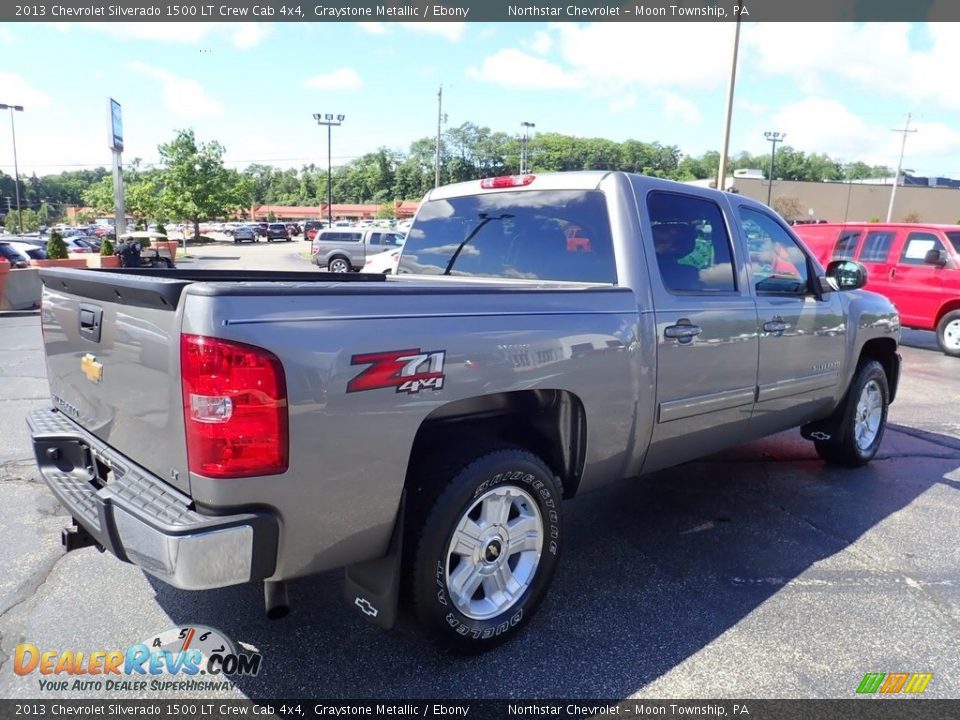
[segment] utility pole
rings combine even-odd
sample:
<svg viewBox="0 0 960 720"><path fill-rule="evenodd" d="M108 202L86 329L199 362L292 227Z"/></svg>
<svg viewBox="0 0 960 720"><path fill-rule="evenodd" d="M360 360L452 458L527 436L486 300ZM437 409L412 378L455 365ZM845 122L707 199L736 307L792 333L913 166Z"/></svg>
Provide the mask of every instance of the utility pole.
<svg viewBox="0 0 960 720"><path fill-rule="evenodd" d="M441 124L447 122L447 115L442 112L442 83L438 91L438 109L437 128L436 145L435 168L435 187L440 186L441 141Z"/></svg>
<svg viewBox="0 0 960 720"><path fill-rule="evenodd" d="M735 3L734 12L736 16L734 38L726 105L726 112L724 130L724 138L719 163L716 188L721 191L725 190L725 180L728 157L730 132L735 85L740 29L740 3Z"/></svg>
<svg viewBox="0 0 960 720"><path fill-rule="evenodd" d="M906 114L905 126L900 129L891 129L891 131L902 133L903 135L900 154L896 173L893 184L886 218L886 222L890 223L892 217L895 199L896 191L901 173L907 135L909 133L917 133L916 129L910 129L911 113Z"/></svg>
<svg viewBox="0 0 960 720"><path fill-rule="evenodd" d="M521 175L525 174L527 171L527 147L529 140L529 129L535 127L535 123L524 121L520 123L523 128L523 134L521 137L521 148L520 167L519 171Z"/></svg>

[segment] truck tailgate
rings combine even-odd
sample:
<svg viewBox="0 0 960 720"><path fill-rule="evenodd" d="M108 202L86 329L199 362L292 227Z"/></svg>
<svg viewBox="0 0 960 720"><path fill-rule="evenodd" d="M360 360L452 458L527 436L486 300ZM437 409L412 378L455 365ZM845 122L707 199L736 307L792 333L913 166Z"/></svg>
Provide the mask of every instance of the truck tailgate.
<svg viewBox="0 0 960 720"><path fill-rule="evenodd" d="M101 272L54 270L41 271L44 284L42 318L47 370L54 406L100 440L185 492L189 492L189 477L173 469L187 466L179 369L179 296L188 281Z"/></svg>

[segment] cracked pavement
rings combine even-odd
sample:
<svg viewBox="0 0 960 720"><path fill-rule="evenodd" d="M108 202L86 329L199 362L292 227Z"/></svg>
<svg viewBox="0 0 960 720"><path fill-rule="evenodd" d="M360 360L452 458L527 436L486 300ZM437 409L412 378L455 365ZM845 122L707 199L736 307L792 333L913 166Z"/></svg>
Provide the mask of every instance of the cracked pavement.
<svg viewBox="0 0 960 720"><path fill-rule="evenodd" d="M69 522L34 470L24 413L47 404L38 316L0 317L0 424L5 436L0 448L0 529L0 698L73 697L164 697L158 692L41 692L36 675L16 676L9 661L15 645L26 640L44 649L122 650L172 625L206 624L261 650L264 672L215 697L440 698L472 697L735 698L800 697L849 698L866 672L933 672L926 696L960 698L960 543L960 410L952 400L960 395L960 360L941 356L926 333L905 333L903 380L879 458L867 467L853 471L826 467L794 430L638 480L628 480L569 502L565 520L566 544L554 585L543 608L520 639L479 658L456 658L437 652L406 618L391 634L363 624L342 604L340 572L299 580L290 585L292 613L285 621L265 620L259 587L236 587L200 593L177 591L90 547L64 556L58 534ZM180 693L176 697L210 697L210 693Z"/></svg>

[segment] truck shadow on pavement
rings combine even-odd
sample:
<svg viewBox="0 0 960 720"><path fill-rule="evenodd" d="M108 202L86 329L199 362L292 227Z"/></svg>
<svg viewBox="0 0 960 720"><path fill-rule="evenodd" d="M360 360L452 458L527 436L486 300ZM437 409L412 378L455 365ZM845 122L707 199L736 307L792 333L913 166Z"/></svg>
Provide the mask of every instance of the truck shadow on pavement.
<svg viewBox="0 0 960 720"><path fill-rule="evenodd" d="M199 623L219 628L235 639L256 646L264 657L259 677L236 679L236 687L251 698L620 698L632 695L704 649L788 586L817 584L817 564L845 550L865 572L889 570L871 565L871 556L850 546L938 483L960 464L958 440L890 426L880 455L867 467L849 471L824 465L798 433L785 433L640 479L628 480L573 500L565 509L565 549L547 602L519 638L480 657L457 657L437 651L408 618L390 634L363 623L341 602L342 571L291 582L291 615L277 622L265 619L259 585L187 594L151 580L160 604L178 624ZM807 622L791 616L769 642L790 645L790 634ZM817 618L843 624L825 608ZM827 594L815 607L832 602ZM727 662L735 676L738 662Z"/></svg>

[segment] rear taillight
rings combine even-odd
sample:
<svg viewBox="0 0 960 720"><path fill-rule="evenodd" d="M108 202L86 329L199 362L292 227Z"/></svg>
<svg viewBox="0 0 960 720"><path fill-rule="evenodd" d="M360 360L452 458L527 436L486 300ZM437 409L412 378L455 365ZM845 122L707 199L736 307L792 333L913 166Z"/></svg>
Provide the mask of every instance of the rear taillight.
<svg viewBox="0 0 960 720"><path fill-rule="evenodd" d="M188 463L190 471L210 478L234 478L278 474L287 471L289 438L286 386L282 364L274 354L255 346L214 338L185 334L181 338L181 365L184 418L186 429Z"/></svg>
<svg viewBox="0 0 960 720"><path fill-rule="evenodd" d="M529 185L535 179L535 175L528 174L523 175L503 176L481 179L480 186L485 189L516 187Z"/></svg>

